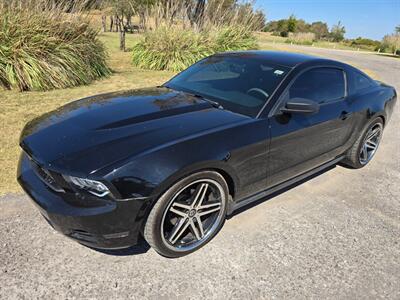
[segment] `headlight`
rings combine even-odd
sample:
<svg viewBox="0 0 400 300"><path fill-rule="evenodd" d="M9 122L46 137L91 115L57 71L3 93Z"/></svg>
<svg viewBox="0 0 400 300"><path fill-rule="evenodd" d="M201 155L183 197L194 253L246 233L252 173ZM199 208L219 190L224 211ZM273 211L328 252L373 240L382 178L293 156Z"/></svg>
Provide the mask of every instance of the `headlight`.
<svg viewBox="0 0 400 300"><path fill-rule="evenodd" d="M71 176L63 175L63 176L66 181L71 183L79 188L86 190L90 193L94 195L99 197L103 197L110 193L109 189L102 183L98 181Z"/></svg>

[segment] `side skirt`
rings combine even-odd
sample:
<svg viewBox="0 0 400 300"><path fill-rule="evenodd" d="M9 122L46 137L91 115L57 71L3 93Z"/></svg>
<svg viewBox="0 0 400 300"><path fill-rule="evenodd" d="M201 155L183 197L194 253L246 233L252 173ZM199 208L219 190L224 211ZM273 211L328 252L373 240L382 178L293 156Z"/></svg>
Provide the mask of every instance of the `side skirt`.
<svg viewBox="0 0 400 300"><path fill-rule="evenodd" d="M315 174L324 170L331 166L336 164L342 160L345 156L341 156L324 164L311 170L304 173L284 182L253 195L237 202L231 202L229 206L227 215L231 215L234 211L270 195L278 191L288 187Z"/></svg>

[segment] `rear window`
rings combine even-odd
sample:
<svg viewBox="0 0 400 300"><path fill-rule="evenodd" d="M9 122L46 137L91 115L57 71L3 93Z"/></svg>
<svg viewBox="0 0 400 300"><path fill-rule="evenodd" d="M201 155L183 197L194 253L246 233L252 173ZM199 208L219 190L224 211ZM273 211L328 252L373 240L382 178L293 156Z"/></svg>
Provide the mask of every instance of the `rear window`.
<svg viewBox="0 0 400 300"><path fill-rule="evenodd" d="M349 94L352 95L367 89L376 85L376 84L373 80L359 72L355 71L348 71L347 75L348 75Z"/></svg>

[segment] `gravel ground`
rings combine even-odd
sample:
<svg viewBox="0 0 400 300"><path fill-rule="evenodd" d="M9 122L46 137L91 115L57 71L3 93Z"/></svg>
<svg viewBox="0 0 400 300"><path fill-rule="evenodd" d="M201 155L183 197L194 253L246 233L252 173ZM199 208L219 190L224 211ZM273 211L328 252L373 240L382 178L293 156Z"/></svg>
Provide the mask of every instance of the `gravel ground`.
<svg viewBox="0 0 400 300"><path fill-rule="evenodd" d="M49 227L26 197L21 195L9 195L0 199L0 298L148 298L152 299L175 298L294 298L298 299L311 298L377 298L400 299L400 293L400 127L399 104L385 132L381 147L372 163L362 170L353 170L337 167L290 190L238 214L227 221L224 227L213 241L196 253L180 259L166 259L158 255L143 242L139 246L123 251L109 253L99 252L82 246L56 233ZM360 67L370 69L384 81L395 86L400 92L400 60L374 55L305 48L310 52L352 63Z"/></svg>

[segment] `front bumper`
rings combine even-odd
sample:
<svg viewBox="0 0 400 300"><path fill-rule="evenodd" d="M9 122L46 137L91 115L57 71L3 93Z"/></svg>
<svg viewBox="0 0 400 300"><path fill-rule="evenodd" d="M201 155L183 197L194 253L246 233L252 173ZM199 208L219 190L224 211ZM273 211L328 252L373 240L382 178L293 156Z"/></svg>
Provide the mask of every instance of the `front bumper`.
<svg viewBox="0 0 400 300"><path fill-rule="evenodd" d="M68 193L56 192L48 187L38 176L33 170L31 162L24 152L20 158L17 175L18 181L26 193L28 194L43 216L54 229L84 245L95 248L104 249L117 249L126 248L135 245L139 237L142 224L144 220L148 199L133 199L124 201L106 200L93 196L76 193ZM90 202L90 207L84 205L85 201Z"/></svg>

